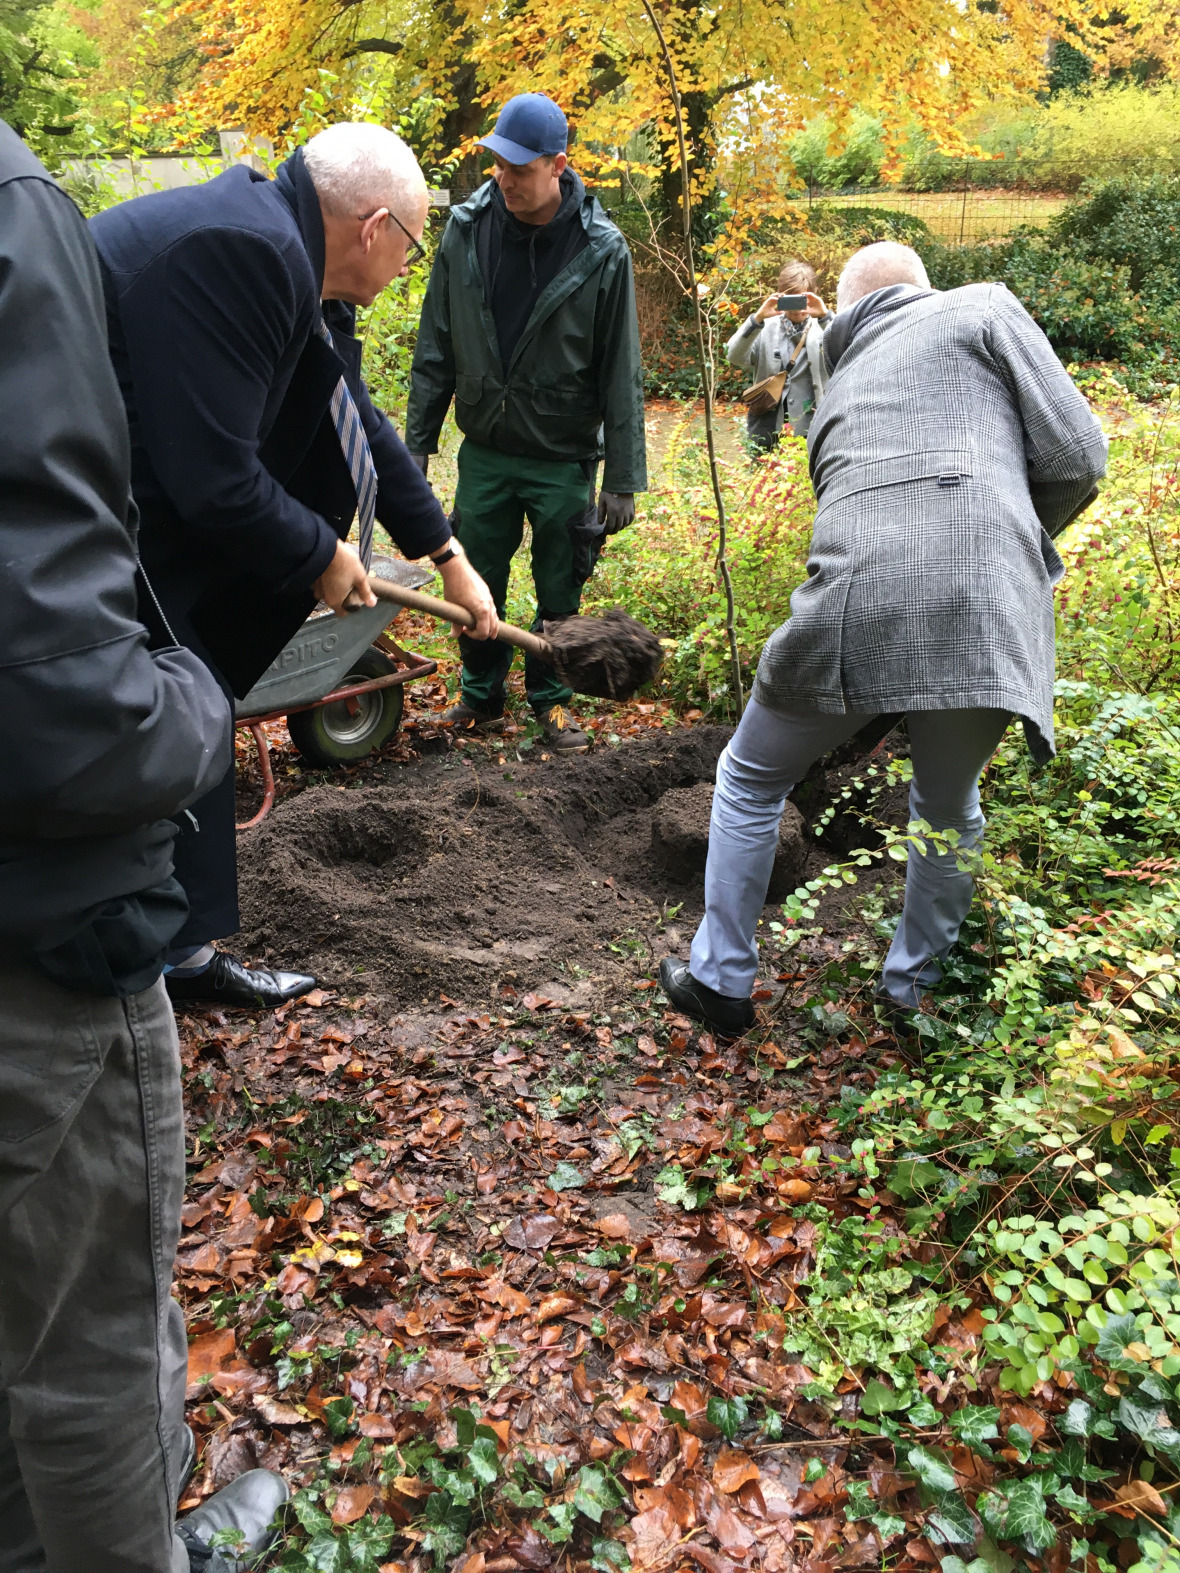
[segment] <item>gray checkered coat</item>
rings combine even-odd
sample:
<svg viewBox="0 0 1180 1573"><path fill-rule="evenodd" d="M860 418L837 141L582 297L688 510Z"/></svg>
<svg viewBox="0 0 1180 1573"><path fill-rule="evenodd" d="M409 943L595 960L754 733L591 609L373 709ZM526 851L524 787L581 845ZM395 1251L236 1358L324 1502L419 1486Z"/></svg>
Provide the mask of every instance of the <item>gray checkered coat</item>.
<svg viewBox="0 0 1180 1573"><path fill-rule="evenodd" d="M844 350L809 433L810 465L818 504L806 581L791 595L791 617L765 644L754 696L768 708L870 713L981 707L1008 709L1024 718L1029 745L1040 760L1053 753L1054 628L1052 590L1064 568L1051 539L1070 519L1104 472L1107 443L1096 419L1032 319L1004 286L983 284L942 292L917 292L887 314L868 317Z"/></svg>

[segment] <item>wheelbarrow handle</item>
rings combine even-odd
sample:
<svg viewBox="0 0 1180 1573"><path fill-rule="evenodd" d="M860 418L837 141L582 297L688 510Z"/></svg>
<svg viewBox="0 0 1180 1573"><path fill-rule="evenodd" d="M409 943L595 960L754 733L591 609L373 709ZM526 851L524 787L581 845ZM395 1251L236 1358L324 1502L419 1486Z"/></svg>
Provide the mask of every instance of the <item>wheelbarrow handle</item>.
<svg viewBox="0 0 1180 1573"><path fill-rule="evenodd" d="M397 584L370 574L369 585L374 595L379 599L431 615L468 629L475 627L475 618L469 610L454 603ZM531 632L501 621L497 638L501 641L520 648L544 661L551 662L552 654L548 641Z"/></svg>

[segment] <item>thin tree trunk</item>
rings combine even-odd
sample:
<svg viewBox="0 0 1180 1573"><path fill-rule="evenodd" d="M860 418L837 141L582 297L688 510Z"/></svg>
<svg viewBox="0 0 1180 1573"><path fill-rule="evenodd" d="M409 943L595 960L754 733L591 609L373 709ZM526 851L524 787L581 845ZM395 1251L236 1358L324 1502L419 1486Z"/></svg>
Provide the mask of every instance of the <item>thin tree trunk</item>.
<svg viewBox="0 0 1180 1573"><path fill-rule="evenodd" d="M735 618L734 592L727 557L727 520L716 453L713 413L715 368L711 339L706 330L695 270L692 230L691 181L680 95L674 65L663 29L650 0L642 0L643 7L656 33L668 78L675 119L682 185L681 210L685 256L697 343L698 359L705 395L705 427L710 474L717 512L719 534L718 538L717 567L724 587L726 602L726 631L729 648L731 681L737 716L740 720L744 705Z"/></svg>
<svg viewBox="0 0 1180 1573"><path fill-rule="evenodd" d="M463 142L483 129L489 112L479 102L478 70L469 58L470 32L463 32L459 42L446 48L443 43L461 30L464 21L452 0L443 0L434 6L431 40L438 43L441 66L436 68L437 93L450 103L442 118L436 137L436 162L445 164ZM482 184L482 153L469 153L457 163L449 182L454 192L468 195Z"/></svg>

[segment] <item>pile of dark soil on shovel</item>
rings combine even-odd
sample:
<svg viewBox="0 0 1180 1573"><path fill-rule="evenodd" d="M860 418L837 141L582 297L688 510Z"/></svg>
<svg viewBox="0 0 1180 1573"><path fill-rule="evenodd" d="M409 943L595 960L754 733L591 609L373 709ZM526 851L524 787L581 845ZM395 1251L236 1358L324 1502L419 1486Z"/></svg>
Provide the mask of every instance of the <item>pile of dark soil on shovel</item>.
<svg viewBox="0 0 1180 1573"><path fill-rule="evenodd" d="M270 964L304 966L331 987L372 994L398 1009L437 1003L440 993L471 1007L495 999L502 984L589 1003L641 954L685 953L701 911L703 852L678 861L653 827L663 796L712 781L729 728L703 726L652 736L578 756L533 764L454 754L403 768L392 783L346 791L332 786L311 787L277 806L262 827L239 837L243 951ZM829 862L833 853L814 841L797 815L797 872ZM708 795L698 793L701 838L707 834ZM693 800L678 798L677 828Z"/></svg>
<svg viewBox="0 0 1180 1573"><path fill-rule="evenodd" d="M544 633L552 648L555 667L561 677L576 693L613 699L627 699L658 675L663 653L659 638L649 629L616 606L601 617L573 617L544 623Z"/></svg>

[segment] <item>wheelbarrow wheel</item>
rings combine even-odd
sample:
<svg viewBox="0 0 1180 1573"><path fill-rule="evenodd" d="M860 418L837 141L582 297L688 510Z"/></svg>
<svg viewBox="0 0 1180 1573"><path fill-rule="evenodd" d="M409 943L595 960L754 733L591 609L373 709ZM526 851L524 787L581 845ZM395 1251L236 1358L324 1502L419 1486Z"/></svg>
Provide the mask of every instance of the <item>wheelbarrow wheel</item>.
<svg viewBox="0 0 1180 1573"><path fill-rule="evenodd" d="M305 761L315 766L332 767L353 762L380 748L394 736L400 724L404 706L404 690L399 684L361 694L350 700L343 700L291 714L286 719L292 741ZM395 663L381 650L371 647L359 656L339 686L345 687L388 675L397 670Z"/></svg>

